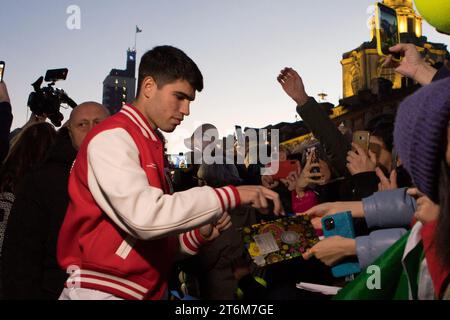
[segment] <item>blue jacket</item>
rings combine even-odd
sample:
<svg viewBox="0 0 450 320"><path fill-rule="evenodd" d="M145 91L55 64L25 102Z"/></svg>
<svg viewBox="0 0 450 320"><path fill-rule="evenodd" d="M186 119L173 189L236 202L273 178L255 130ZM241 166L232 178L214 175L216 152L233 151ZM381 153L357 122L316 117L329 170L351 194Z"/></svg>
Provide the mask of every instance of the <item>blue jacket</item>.
<svg viewBox="0 0 450 320"><path fill-rule="evenodd" d="M374 231L367 236L356 237L356 247L357 255L361 268L365 269L369 265L388 248L404 235L407 231L416 210L416 201L406 193L406 188L378 192L367 198L363 199L363 207L366 221L369 228L388 228Z"/></svg>

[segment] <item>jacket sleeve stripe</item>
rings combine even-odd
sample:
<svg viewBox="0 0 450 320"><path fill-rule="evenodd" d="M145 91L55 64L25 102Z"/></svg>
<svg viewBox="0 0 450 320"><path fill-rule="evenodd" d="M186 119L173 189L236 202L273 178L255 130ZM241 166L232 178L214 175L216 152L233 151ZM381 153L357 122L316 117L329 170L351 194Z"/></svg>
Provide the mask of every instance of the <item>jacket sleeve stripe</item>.
<svg viewBox="0 0 450 320"><path fill-rule="evenodd" d="M241 202L238 190L237 189L235 186L230 185L230 186L225 187L230 190L234 196L235 203L235 207L236 207L240 206Z"/></svg>
<svg viewBox="0 0 450 320"><path fill-rule="evenodd" d="M216 193L218 198L219 198L222 210L222 212L225 212L226 210L225 203L224 205L224 200L222 196L219 191L221 189L214 189L214 190Z"/></svg>
<svg viewBox="0 0 450 320"><path fill-rule="evenodd" d="M197 240L199 244L200 245L201 245L207 242L200 233L199 229L198 228L194 230L194 233L195 237Z"/></svg>
<svg viewBox="0 0 450 320"><path fill-rule="evenodd" d="M187 233L183 233L185 234L182 234L182 242L184 246L184 247L188 249L187 252L193 254L197 253L198 249L194 246L193 246L188 237Z"/></svg>
<svg viewBox="0 0 450 320"><path fill-rule="evenodd" d="M199 241L196 238L194 230L189 232L190 238L190 240L191 238L193 243L197 248L201 246L200 245Z"/></svg>

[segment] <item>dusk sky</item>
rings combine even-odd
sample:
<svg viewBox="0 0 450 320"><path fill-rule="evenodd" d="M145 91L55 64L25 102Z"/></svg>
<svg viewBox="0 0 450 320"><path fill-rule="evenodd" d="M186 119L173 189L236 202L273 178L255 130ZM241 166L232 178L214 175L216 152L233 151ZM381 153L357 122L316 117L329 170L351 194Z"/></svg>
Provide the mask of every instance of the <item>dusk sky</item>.
<svg viewBox="0 0 450 320"><path fill-rule="evenodd" d="M27 120L27 98L32 89L31 84L48 69L67 67L69 72L67 81L57 83L57 87L62 88L78 103L90 100L102 102L102 82L112 68L125 69L127 47L133 47L136 24L144 31L138 35L137 53L139 61L143 53L155 46L167 44L181 48L198 64L205 78L205 89L191 105L191 115L174 133L165 135L169 140L169 153L184 151L181 139L188 137L199 124L207 122L215 124L223 136L236 126L262 127L284 121L295 122L295 105L284 93L275 78L285 65L297 69L303 77L308 93L314 96L323 91L329 95L328 101L337 104L342 94L342 74L340 62L342 54L359 46L362 42L371 40L367 22L369 18L368 8L375 0L325 0L317 1L295 0L164 0L98 0L92 1L38 0L3 0L0 15L0 60L6 61L5 78L12 99L14 118L13 128L22 126ZM66 11L71 4L81 9L81 30L68 30L66 23L70 15ZM448 44L450 37L438 34L424 21L424 33L430 41Z"/></svg>

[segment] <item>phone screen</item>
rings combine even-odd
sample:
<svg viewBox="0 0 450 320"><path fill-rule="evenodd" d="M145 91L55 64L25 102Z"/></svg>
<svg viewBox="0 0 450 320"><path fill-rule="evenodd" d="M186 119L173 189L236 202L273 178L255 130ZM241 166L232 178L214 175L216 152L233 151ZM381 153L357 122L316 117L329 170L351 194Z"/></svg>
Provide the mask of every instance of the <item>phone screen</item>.
<svg viewBox="0 0 450 320"><path fill-rule="evenodd" d="M0 63L0 82L4 81L3 80L3 76L5 67L5 64L2 60Z"/></svg>
<svg viewBox="0 0 450 320"><path fill-rule="evenodd" d="M169 164L174 168L179 169L183 169L187 168L188 164L187 163L187 159L185 155L169 155Z"/></svg>
<svg viewBox="0 0 450 320"><path fill-rule="evenodd" d="M389 50L390 47L394 46L400 42L397 15L395 9L385 6L381 4L378 4L378 16L379 40L379 44L381 51L383 55L388 55L392 54ZM400 56L395 57L399 58Z"/></svg>

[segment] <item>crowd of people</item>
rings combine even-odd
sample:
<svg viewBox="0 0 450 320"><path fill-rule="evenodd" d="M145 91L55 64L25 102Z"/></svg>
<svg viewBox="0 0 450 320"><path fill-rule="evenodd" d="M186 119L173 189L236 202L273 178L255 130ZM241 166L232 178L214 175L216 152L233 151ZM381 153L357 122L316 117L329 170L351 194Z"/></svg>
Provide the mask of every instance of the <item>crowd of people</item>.
<svg viewBox="0 0 450 320"><path fill-rule="evenodd" d="M418 82L423 87L401 103L396 114L382 114L368 120L364 129L370 136L367 150L344 135L308 92L298 72L291 68L283 68L277 78L282 89L295 102L298 113L315 138L296 154L281 146L278 151L280 161L297 160L302 166L282 178L261 174L262 164L247 161L252 148L247 143L244 163L191 163L182 169L170 170L163 133L173 132L190 113L190 104L203 89L203 76L195 62L179 49L169 46L155 47L143 56L140 64L136 101L125 105L116 115L110 115L105 107L95 102L85 102L73 109L68 121L58 130L43 117L33 116L24 127L11 133L13 112L5 83L0 82L0 299L94 300L201 299L209 300L258 299L450 299L450 186L450 71L445 64L438 70L426 64L413 44L400 44L391 48L392 53L402 53L403 59L395 67L397 72ZM307 215L321 240L299 257L263 267L254 265L243 243L240 230L263 221L275 220L287 215ZM342 212L351 212L355 238L339 236L323 237L322 218ZM209 139L195 140L216 129L213 124L203 124L190 138L194 151L204 151L213 142ZM348 259L356 262L362 271L353 277L335 278L331 268ZM374 265L383 271L383 289L371 290L367 286L367 268ZM299 281L342 288L334 296L296 288ZM387 58L386 66L396 63Z"/></svg>

